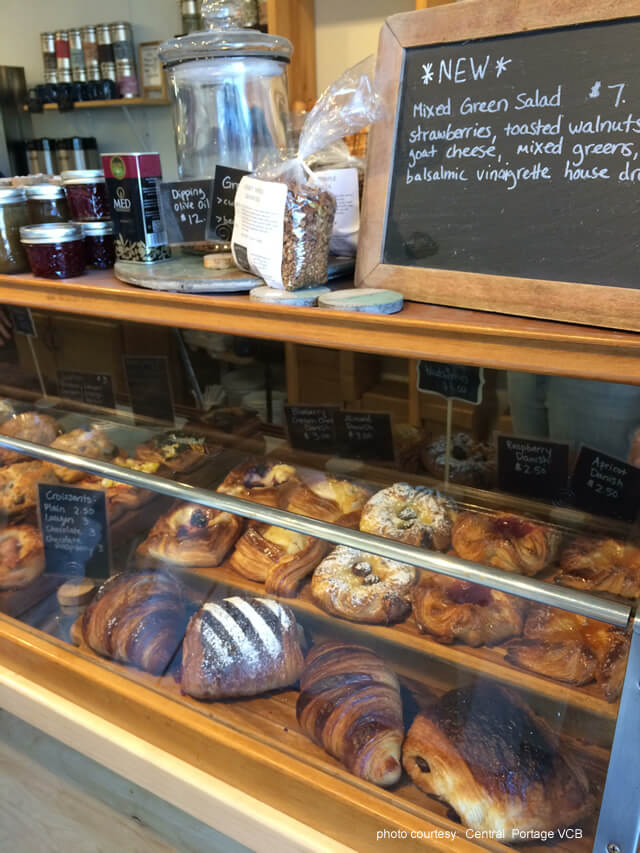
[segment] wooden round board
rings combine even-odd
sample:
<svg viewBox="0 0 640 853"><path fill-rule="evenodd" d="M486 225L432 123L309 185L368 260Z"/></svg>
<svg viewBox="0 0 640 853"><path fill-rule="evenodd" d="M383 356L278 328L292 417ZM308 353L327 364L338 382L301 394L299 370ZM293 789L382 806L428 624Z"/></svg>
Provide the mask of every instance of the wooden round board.
<svg viewBox="0 0 640 853"><path fill-rule="evenodd" d="M260 286L251 290L250 295L250 300L264 303L286 305L310 307L316 305L320 296L330 292L330 288L324 286L308 288L291 291L281 290L266 286Z"/></svg>
<svg viewBox="0 0 640 853"><path fill-rule="evenodd" d="M390 314L400 312L403 307L403 297L400 293L390 290L371 288L362 288L358 289L336 290L319 297L318 302L319 307L343 311L379 314Z"/></svg>

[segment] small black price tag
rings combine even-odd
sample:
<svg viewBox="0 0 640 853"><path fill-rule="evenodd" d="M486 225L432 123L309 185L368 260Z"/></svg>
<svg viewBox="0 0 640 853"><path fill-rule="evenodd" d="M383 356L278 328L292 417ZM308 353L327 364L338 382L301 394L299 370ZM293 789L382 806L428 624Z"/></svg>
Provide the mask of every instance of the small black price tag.
<svg viewBox="0 0 640 853"><path fill-rule="evenodd" d="M172 390L168 369L168 362L165 356L151 356L147 357L133 356L125 356L124 360L130 399L132 408L135 415L167 422L173 425L175 421Z"/></svg>
<svg viewBox="0 0 640 853"><path fill-rule="evenodd" d="M419 391L431 393L450 399L456 399L478 405L482 402L484 381L484 368L421 360L418 364L417 386Z"/></svg>
<svg viewBox="0 0 640 853"><path fill-rule="evenodd" d="M108 374L98 374L73 371L57 370L57 377L58 395L65 399L77 401L90 405L112 409L116 408L112 377Z"/></svg>
<svg viewBox="0 0 640 853"><path fill-rule="evenodd" d="M210 208L210 202L214 183L212 179L194 179L172 182L163 182L158 185L161 215L165 226L168 242L172 244L198 242L205 241Z"/></svg>
<svg viewBox="0 0 640 853"><path fill-rule="evenodd" d="M83 575L102 578L109 576L110 561L105 492L64 485L38 484L40 522L45 552L46 569L48 573L70 575Z"/></svg>
<svg viewBox="0 0 640 853"><path fill-rule="evenodd" d="M538 499L556 499L566 493L569 477L569 444L500 434L497 437L497 460L498 488L503 491Z"/></svg>
<svg viewBox="0 0 640 853"><path fill-rule="evenodd" d="M391 419L388 414L351 411L337 411L335 415L336 437L340 455L348 458L372 460L393 461L394 455Z"/></svg>
<svg viewBox="0 0 640 853"><path fill-rule="evenodd" d="M215 174L208 232L208 238L230 243L233 230L235 207L235 197L238 186L243 176L250 174L246 171L225 166L217 165Z"/></svg>
<svg viewBox="0 0 640 853"><path fill-rule="evenodd" d="M323 407L305 406L286 406L285 411L290 445L294 448L319 453L334 453L336 449L335 414L339 408L328 406Z"/></svg>
<svg viewBox="0 0 640 853"><path fill-rule="evenodd" d="M616 458L584 445L580 450L571 481L576 506L590 513L616 518L631 522L636 520L640 507L640 468L636 467Z"/></svg>
<svg viewBox="0 0 640 853"><path fill-rule="evenodd" d="M16 332L29 337L38 337L30 308L26 307L10 306L8 309L12 322L13 327Z"/></svg>

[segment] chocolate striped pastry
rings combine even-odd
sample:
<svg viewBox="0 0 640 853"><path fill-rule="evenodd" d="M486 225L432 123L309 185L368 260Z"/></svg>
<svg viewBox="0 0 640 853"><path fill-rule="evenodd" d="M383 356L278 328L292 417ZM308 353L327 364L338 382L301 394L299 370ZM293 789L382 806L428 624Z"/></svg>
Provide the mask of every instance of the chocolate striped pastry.
<svg viewBox="0 0 640 853"><path fill-rule="evenodd" d="M303 655L300 645L301 633L291 609L271 599L233 597L217 602L207 602L190 620L183 645L182 672L182 688L187 694L199 699L220 699L230 697L251 696L289 686L298 680L303 667Z"/></svg>
<svg viewBox="0 0 640 853"><path fill-rule="evenodd" d="M164 672L177 650L184 635L186 616L183 588L175 578L163 571L113 575L102 585L84 614L82 624L82 634L87 645L100 655L131 665L155 674Z"/></svg>
<svg viewBox="0 0 640 853"><path fill-rule="evenodd" d="M368 649L354 644L326 642L312 648L307 658L300 682L301 692L297 702L297 719L304 732L315 742L340 761L354 774L376 785L387 787L397 782L401 774L401 750L404 733L400 687L395 675L378 656Z"/></svg>

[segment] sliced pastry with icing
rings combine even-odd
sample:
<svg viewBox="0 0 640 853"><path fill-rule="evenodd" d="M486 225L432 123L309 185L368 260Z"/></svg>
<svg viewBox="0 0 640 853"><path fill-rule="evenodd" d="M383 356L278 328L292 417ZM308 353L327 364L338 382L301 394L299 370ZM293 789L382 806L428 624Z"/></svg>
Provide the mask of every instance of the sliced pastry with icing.
<svg viewBox="0 0 640 853"><path fill-rule="evenodd" d="M229 495L273 507L285 507L293 490L298 484L295 467L281 463L248 462L233 469L218 487L217 491Z"/></svg>
<svg viewBox="0 0 640 853"><path fill-rule="evenodd" d="M38 528L32 525L17 525L0 530L0 590L16 589L27 586L43 573L45 566L44 548L42 538Z"/></svg>
<svg viewBox="0 0 640 853"><path fill-rule="evenodd" d="M318 472L305 472L300 475L302 483L294 492L287 508L289 512L351 528L357 528L362 510L370 496L370 492L352 481L322 474Z"/></svg>
<svg viewBox="0 0 640 853"><path fill-rule="evenodd" d="M157 521L144 542L139 545L136 553L139 566L148 566L159 563L191 567L216 567L220 565L244 530L245 524L243 519L229 513L192 503L180 503Z"/></svg>
<svg viewBox="0 0 640 853"><path fill-rule="evenodd" d="M51 444L52 448L72 453L92 459L110 460L117 452L116 448L102 429L94 426L88 429L77 429L59 436ZM59 480L66 483L75 483L86 477L86 473L82 470L54 464L53 469Z"/></svg>
<svg viewBox="0 0 640 853"><path fill-rule="evenodd" d="M304 664L302 649L300 645L301 633L291 609L271 599L231 597L217 602L209 602L202 606L190 620L183 645L182 668L182 689L193 698L212 700L232 697L251 696L293 685L299 678Z"/></svg>
<svg viewBox="0 0 640 853"><path fill-rule="evenodd" d="M417 580L417 570L412 566L340 545L321 562L314 572L311 585L312 596L316 604L330 614L356 622L380 624L389 624L400 621L408 615L411 609L411 591Z"/></svg>
<svg viewBox="0 0 640 853"><path fill-rule="evenodd" d="M531 576L538 574L549 567L557 557L563 535L556 529L513 514L501 513L494 515L467 512L459 515L452 532L452 545L457 555L463 559Z"/></svg>
<svg viewBox="0 0 640 853"><path fill-rule="evenodd" d="M153 500L157 496L156 492L122 483L115 480L94 475L88 475L75 485L82 488L105 491L108 515L112 522L129 510L137 509ZM172 474L167 468L156 462L145 462L131 458L116 457L113 461L114 464L127 469L162 477L168 477Z"/></svg>
<svg viewBox="0 0 640 853"><path fill-rule="evenodd" d="M360 524L361 531L397 540L409 545L422 546L439 551L445 551L450 546L452 525L457 513L456 504L450 499L433 490L422 487L415 488L405 483L398 483L375 494L364 507Z"/></svg>
<svg viewBox="0 0 640 853"><path fill-rule="evenodd" d="M221 446L208 443L205 437L179 431L174 431L157 436L136 448L136 458L146 462L158 462L166 466L175 474L189 473L202 464L207 458L221 452Z"/></svg>
<svg viewBox="0 0 640 853"><path fill-rule="evenodd" d="M475 647L482 645L492 646L520 635L522 631L526 606L525 600L483 586L433 573L424 572L419 584L412 590L413 611L419 630L444 644L459 642Z"/></svg>
<svg viewBox="0 0 640 853"><path fill-rule="evenodd" d="M401 773L401 751L404 734L403 715L400 688L397 678L380 657L365 647L350 643L327 642L313 647L307 657L300 681L300 693L296 708L298 722L307 736L340 762L353 774L382 787L391 786L399 780Z"/></svg>
<svg viewBox="0 0 640 853"><path fill-rule="evenodd" d="M468 828L511 841L522 842L528 833L556 831L574 825L591 813L593 806L587 776L572 754L562 746L559 736L512 691L497 685L484 682L450 691L417 715L407 735L403 749L403 764L412 781L423 791L448 803Z"/></svg>
<svg viewBox="0 0 640 853"><path fill-rule="evenodd" d="M594 539L586 537L580 537L572 542L563 552L560 559L561 571L555 578L556 582L569 587L590 591L604 592L636 600L640 595L640 545L636 542L624 542L611 538Z"/></svg>
<svg viewBox="0 0 640 853"><path fill-rule="evenodd" d="M329 547L324 541L278 527L261 524L249 527L239 540L230 560L230 564L234 570L248 579L265 583L267 593L290 598L295 595L301 583L316 567L326 554Z"/></svg>

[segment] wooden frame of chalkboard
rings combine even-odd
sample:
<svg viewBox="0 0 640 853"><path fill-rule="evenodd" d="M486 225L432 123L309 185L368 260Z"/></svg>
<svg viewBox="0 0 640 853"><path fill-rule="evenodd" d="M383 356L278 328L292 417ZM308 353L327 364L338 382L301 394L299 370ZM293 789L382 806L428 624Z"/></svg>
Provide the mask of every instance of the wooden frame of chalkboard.
<svg viewBox="0 0 640 853"><path fill-rule="evenodd" d="M410 299L421 302L640 331L640 276L631 277L633 267L639 270L640 232L637 226L632 244L626 237L611 245L623 231L632 233L632 217L622 210L640 204L632 183L620 189L620 171L611 167L612 186L617 184L619 207L614 206L612 197L603 195L605 180L578 178L588 185L581 190L569 238L563 232L567 222L565 210L555 231L550 227L550 210L557 204L559 184L543 187L551 197L546 204L538 192L538 218L520 213L516 224L513 216L502 216L502 227L494 230L494 241L482 239L485 235L471 233L484 216L473 217L461 203L466 186L446 179L431 197L435 206L414 206L421 214L412 235L406 203L407 185L394 213L395 182L408 185L408 134L404 109L403 96L417 90L416 60L424 70L424 86L430 71L440 83L439 70L442 57L452 56L451 66L446 59L443 73L447 97L425 96L430 108L440 102L442 118L431 125L441 130L460 117L460 86L455 85L456 73L472 82L473 102L500 100L491 90L502 89L510 67L502 68L503 80L498 80L498 60L517 56L516 36L520 46L533 37L547 39L547 63L555 56L562 60L561 72L569 74L566 56L554 53L555 37L567 32L569 40L586 32L589 39L607 37L607 26L640 27L640 4L637 0L622 0L616 3L593 0L545 0L529 4L511 0L494 0L490 3L464 2L396 15L387 20L380 35L377 77L387 109L386 117L372 125L356 277L357 287L392 287ZM629 80L589 78L592 88L583 93L593 115L601 119L594 103L606 104L606 117L626 101L620 84ZM640 151L640 122L633 117L633 130L623 133L588 136L600 128L586 130L584 140L605 145L614 141L636 143L627 150L620 148L615 153L631 154L627 158L627 170ZM557 86L539 87L515 59L514 87L526 79L532 99L559 97ZM468 62L456 67L456 49L464 47L467 58L477 46L482 57L490 55L489 78L478 80L478 63L473 70ZM591 195L588 215L598 230L588 229L592 242L588 253L571 244ZM491 195L501 203L509 193L488 184L475 189L477 206L482 202L484 212L491 206ZM490 126L496 115L477 112L456 124ZM640 98L640 73L636 74L632 100L617 118L626 118ZM418 108L419 138L433 116L426 106ZM544 107L516 113L522 123L525 115L546 120ZM558 179L567 179L565 157L557 157ZM548 257L546 239L555 240L556 267ZM521 209L531 211L526 199L536 175L527 184ZM448 94L459 110L447 119ZM562 108L548 110L550 125L563 112ZM605 55L612 60L627 54L622 47ZM594 53L575 51L577 65ZM462 141L465 146L485 145L492 140ZM460 236L462 250L450 239L456 230ZM557 144L558 135L534 137ZM545 160L544 156L524 159L523 165ZM475 168L483 166L483 161L469 162L476 182ZM405 233L394 225L405 216ZM520 88L510 88L513 104ZM611 164L612 156L602 156L599 161ZM595 64L597 72L603 69L604 59ZM429 229L429 222L435 223L435 239ZM602 100L588 102L599 95L602 88ZM586 83L584 67L579 82ZM473 247L465 252L464 239ZM436 181L420 185L435 188ZM532 51L532 42L522 50ZM564 152L572 150L573 139ZM505 247L507 260L500 255ZM429 151L427 143L419 148Z"/></svg>

